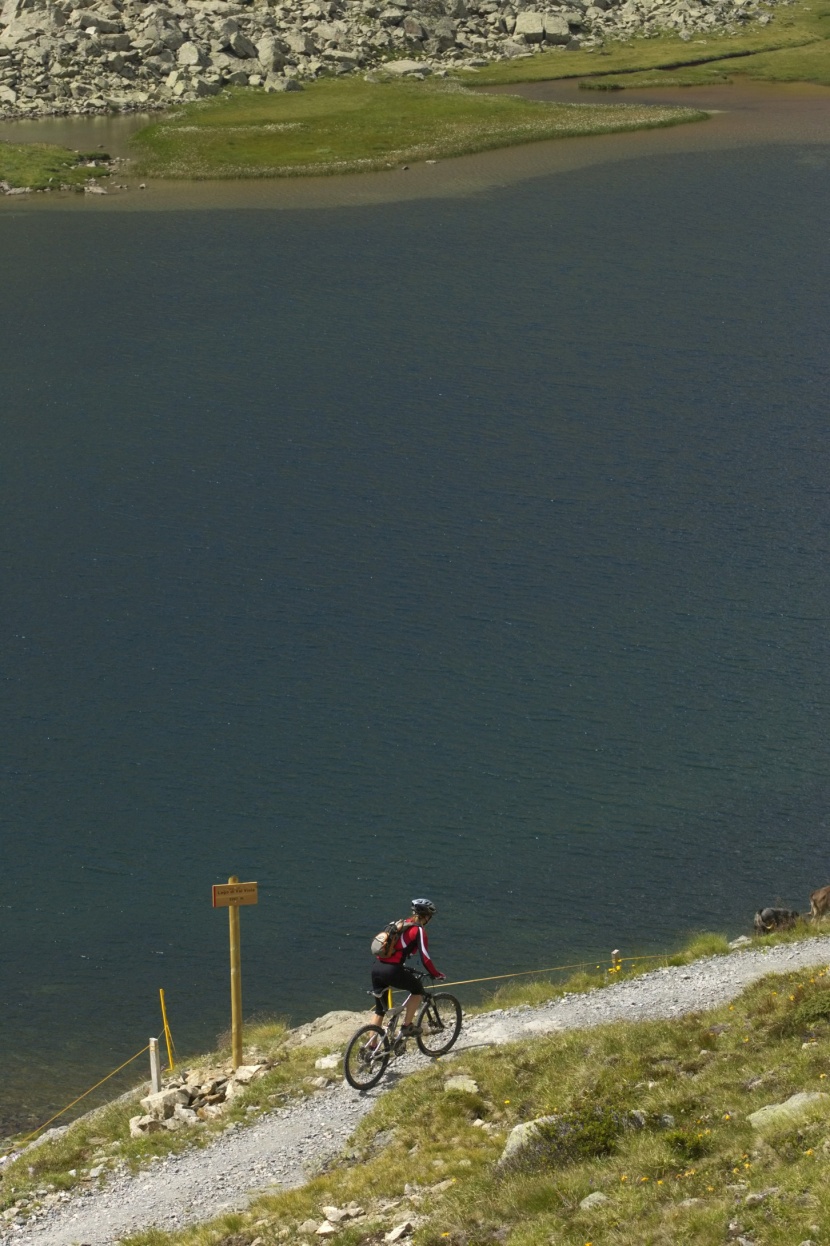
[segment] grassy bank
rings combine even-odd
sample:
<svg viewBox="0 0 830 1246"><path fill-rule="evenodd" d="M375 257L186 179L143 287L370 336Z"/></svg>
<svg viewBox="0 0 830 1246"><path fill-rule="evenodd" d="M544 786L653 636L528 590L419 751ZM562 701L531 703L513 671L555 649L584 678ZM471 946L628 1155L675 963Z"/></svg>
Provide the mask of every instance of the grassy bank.
<svg viewBox="0 0 830 1246"><path fill-rule="evenodd" d="M823 971L765 978L729 1007L674 1022L615 1024L504 1047L465 1052L452 1062L440 1062L394 1087L358 1129L353 1149L340 1165L299 1190L260 1198L247 1212L173 1234L143 1233L129 1239L131 1246L266 1246L284 1241L312 1244L325 1207L351 1204L357 1215L333 1234L337 1246L370 1246L396 1225L415 1217L414 1246L586 1246L666 1246L671 1243L717 1246L740 1235L768 1246L826 1240L830 1227L830 1114L823 1099L801 1119L758 1129L747 1120L750 1113L803 1091L824 1091L830 1077L830 977ZM511 1127L543 1115L559 1117L518 1160L504 1167L498 1162ZM474 1081L475 1089L446 1089L446 1078L464 1073ZM580 1205L592 1193L595 1206Z"/></svg>
<svg viewBox="0 0 830 1246"><path fill-rule="evenodd" d="M12 187L27 187L33 190L62 189L82 190L89 182L109 174L108 160L99 152L93 153L74 152L60 146L43 144L12 144L0 140L0 182L5 182Z"/></svg>
<svg viewBox="0 0 830 1246"><path fill-rule="evenodd" d="M265 1061L273 1065L269 1072L239 1095L220 1119L174 1133L165 1131L134 1139L129 1136L129 1119L143 1111L137 1104L146 1086L76 1121L61 1137L47 1140L0 1170L0 1213L22 1202L27 1214L73 1188L94 1186L114 1170L127 1169L134 1171L167 1154L179 1152L188 1147L209 1145L229 1124L242 1125L253 1122L263 1112L315 1091L312 1079L339 1080L339 1070L323 1074L314 1065L319 1049L290 1045L286 1023L276 1020L247 1025L244 1059L250 1063ZM725 935L701 934L691 939L682 949L665 957L623 962L619 970L598 965L591 973L582 971L561 982L544 976L537 979L517 979L497 989L467 1012L537 1004L568 994L580 993L645 973L661 965L684 965L702 957L729 953ZM228 1062L228 1046L184 1061L186 1068L208 1071ZM755 948L803 939L814 932L805 923L792 932L752 940Z"/></svg>
<svg viewBox="0 0 830 1246"><path fill-rule="evenodd" d="M498 62L470 76L477 85L492 85L585 77L584 85L598 89L721 82L745 78L775 82L805 81L830 85L830 3L826 0L798 0L794 4L773 9L771 24L762 27L753 22L745 32L705 36L685 41L677 37L635 38L627 42L611 43L594 52L572 52L554 51L519 60Z"/></svg>
<svg viewBox="0 0 830 1246"><path fill-rule="evenodd" d="M195 1146L207 1146L230 1125L251 1124L261 1113L313 1092L312 1078L323 1076L313 1067L320 1050L286 1044L288 1026L277 1019L246 1026L244 1059L250 1064L266 1062L272 1066L266 1074L234 1098L220 1118L175 1132L164 1131L133 1139L129 1131L129 1119L143 1113L138 1100L149 1091L146 1083L112 1103L83 1116L59 1137L47 1139L0 1170L0 1212L23 1200L33 1208L42 1204L45 1197L75 1188L94 1186L115 1170L137 1170L157 1158ZM204 1070L206 1074L229 1067L230 1049L227 1045L209 1053L192 1057L185 1062L186 1068Z"/></svg>
<svg viewBox="0 0 830 1246"><path fill-rule="evenodd" d="M533 141L669 125L703 119L706 114L686 109L547 104L515 97L481 95L451 83L391 82L371 83L355 77L319 80L297 93L273 94L236 89L211 100L187 106L164 120L141 130L133 140L135 170L142 176L189 178L271 177L369 171Z"/></svg>

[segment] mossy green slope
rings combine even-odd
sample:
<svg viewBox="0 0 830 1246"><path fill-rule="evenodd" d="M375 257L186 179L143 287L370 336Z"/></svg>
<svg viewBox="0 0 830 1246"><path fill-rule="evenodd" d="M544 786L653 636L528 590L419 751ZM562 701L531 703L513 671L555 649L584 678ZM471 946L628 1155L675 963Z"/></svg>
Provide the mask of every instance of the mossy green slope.
<svg viewBox="0 0 830 1246"><path fill-rule="evenodd" d="M414 1246L652 1246L719 1246L738 1235L771 1246L825 1240L830 1232L830 1117L824 1098L798 1122L757 1130L747 1118L760 1107L805 1091L824 1093L830 1079L830 979L827 970L764 978L729 1007L675 1021L609 1025L504 1047L469 1051L405 1080L383 1097L358 1130L353 1151L340 1165L299 1190L261 1198L247 1212L171 1235L151 1232L129 1239L132 1246L241 1246L315 1242L306 1218L323 1219L323 1206L357 1202L367 1215L334 1234L335 1246L374 1246L392 1226L417 1215ZM544 1115L560 1118L518 1161L503 1167L498 1160L511 1127ZM476 1081L477 1091L445 1089L446 1077L463 1072ZM603 1195L594 1206L581 1206L591 1192Z"/></svg>
<svg viewBox="0 0 830 1246"><path fill-rule="evenodd" d="M669 35L606 43L601 49L591 52L554 51L519 60L498 62L470 76L477 85L494 85L585 77L586 84L598 87L687 84L729 80L743 76L768 81L800 81L830 84L830 3L826 0L799 0L792 4L771 9L772 19L768 25L751 24L744 32L720 33L688 40Z"/></svg>
<svg viewBox="0 0 830 1246"><path fill-rule="evenodd" d="M141 175L186 178L242 178L354 172L379 169L538 140L670 125L704 118L706 114L683 108L619 107L541 103L512 96L483 95L449 83L392 82L370 83L358 78L320 80L301 92L277 94L239 90L187 107L139 132L134 139L135 164Z"/></svg>
<svg viewBox="0 0 830 1246"><path fill-rule="evenodd" d="M102 154L86 155L56 145L40 144L13 144L0 140L0 181L5 181L10 187L27 187L36 190L65 186L80 189L95 176L107 176L108 170L90 170L89 163L91 159L103 160Z"/></svg>

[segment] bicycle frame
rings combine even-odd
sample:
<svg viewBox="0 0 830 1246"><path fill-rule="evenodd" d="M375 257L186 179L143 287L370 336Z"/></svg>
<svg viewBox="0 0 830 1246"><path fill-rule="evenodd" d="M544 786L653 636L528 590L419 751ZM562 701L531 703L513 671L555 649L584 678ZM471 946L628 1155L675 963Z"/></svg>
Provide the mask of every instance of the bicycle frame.
<svg viewBox="0 0 830 1246"><path fill-rule="evenodd" d="M399 1006L392 1007L392 990L390 986L387 990L387 997L388 1007L381 1024L382 1028L386 1031L390 1038L394 1038L399 1019L405 1012L407 1005L413 997L412 993L408 994ZM415 997L422 1000L414 1021L419 1021L425 1009L428 1005L431 990L425 985L421 995Z"/></svg>

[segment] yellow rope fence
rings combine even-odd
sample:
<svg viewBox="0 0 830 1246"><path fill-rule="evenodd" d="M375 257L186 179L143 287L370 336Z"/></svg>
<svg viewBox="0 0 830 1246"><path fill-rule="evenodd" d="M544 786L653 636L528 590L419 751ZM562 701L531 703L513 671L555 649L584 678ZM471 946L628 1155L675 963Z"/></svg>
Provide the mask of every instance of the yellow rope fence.
<svg viewBox="0 0 830 1246"><path fill-rule="evenodd" d="M149 1042L147 1045L101 1079L91 1087L57 1112L44 1123L39 1126L31 1133L17 1143L15 1149L26 1144L44 1130L54 1121L64 1114L98 1088L149 1050Z"/></svg>

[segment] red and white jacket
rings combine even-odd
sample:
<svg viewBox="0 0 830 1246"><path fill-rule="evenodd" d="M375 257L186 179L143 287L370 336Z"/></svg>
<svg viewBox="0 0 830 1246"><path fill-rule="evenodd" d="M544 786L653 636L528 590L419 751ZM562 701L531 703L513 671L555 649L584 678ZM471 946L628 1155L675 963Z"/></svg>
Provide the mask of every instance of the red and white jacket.
<svg viewBox="0 0 830 1246"><path fill-rule="evenodd" d="M422 962L427 971L434 979L442 976L435 966L428 954L428 944L425 929L415 921L404 927L398 939L395 951L391 956L381 956L377 958L381 963L394 964L403 964L410 955L419 954Z"/></svg>

